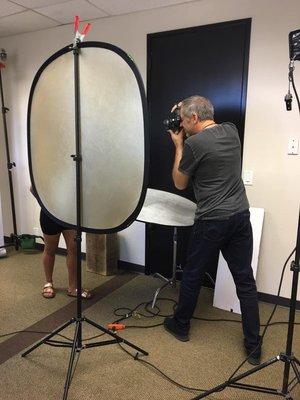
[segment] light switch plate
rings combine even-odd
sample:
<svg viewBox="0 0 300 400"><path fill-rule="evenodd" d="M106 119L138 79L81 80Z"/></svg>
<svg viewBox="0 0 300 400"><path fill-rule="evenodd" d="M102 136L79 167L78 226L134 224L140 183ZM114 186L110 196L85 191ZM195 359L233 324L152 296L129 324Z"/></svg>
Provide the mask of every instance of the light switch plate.
<svg viewBox="0 0 300 400"><path fill-rule="evenodd" d="M253 185L253 171L251 170L246 170L245 169L244 174L243 180L245 185Z"/></svg>

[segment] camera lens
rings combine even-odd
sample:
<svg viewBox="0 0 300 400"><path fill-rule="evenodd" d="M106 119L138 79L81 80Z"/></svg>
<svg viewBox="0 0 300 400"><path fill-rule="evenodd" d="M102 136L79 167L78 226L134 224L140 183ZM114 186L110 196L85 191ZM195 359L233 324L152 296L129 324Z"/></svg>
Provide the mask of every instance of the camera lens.
<svg viewBox="0 0 300 400"><path fill-rule="evenodd" d="M169 117L163 121L163 125L165 126L166 130L178 131L180 128L181 118L179 114L179 110L177 109L171 113Z"/></svg>

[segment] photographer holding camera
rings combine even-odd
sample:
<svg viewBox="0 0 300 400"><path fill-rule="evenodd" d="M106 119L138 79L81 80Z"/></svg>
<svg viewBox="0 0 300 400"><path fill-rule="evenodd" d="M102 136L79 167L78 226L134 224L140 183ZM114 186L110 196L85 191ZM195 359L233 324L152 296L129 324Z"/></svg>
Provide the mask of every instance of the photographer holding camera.
<svg viewBox="0 0 300 400"><path fill-rule="evenodd" d="M249 205L241 175L241 148L237 127L231 123L214 123L214 107L208 99L198 96L191 96L173 107L170 119L163 122L168 128L175 147L175 156L172 174L173 180L177 189L184 190L191 179L197 204L195 220L190 240L188 253L181 284L178 305L173 317L167 317L164 322L165 329L179 340L188 342L189 338L190 321L193 315L197 302L203 277L210 257L217 251L221 251L228 265L233 277L241 307L244 338L244 344L247 355L251 355L248 360L252 364L256 365L260 364L261 348L259 332L260 327L257 289L251 265L253 246L252 228L250 221Z"/></svg>

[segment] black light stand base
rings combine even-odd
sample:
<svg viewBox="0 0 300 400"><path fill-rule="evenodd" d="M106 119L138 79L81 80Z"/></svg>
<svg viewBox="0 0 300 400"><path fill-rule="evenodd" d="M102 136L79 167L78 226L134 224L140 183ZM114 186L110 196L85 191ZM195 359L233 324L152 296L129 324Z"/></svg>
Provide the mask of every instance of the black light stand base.
<svg viewBox="0 0 300 400"><path fill-rule="evenodd" d="M10 241L5 244L1 246L0 245L0 249L4 248L14 247L17 252L20 248L24 250L25 249L34 249L35 247L35 240L38 239L42 239L44 242L44 238L41 236L26 234L17 235L12 233L10 236L9 240ZM30 247L27 246L29 245Z"/></svg>
<svg viewBox="0 0 300 400"><path fill-rule="evenodd" d="M221 391L228 387L232 387L238 389L258 392L270 394L280 396L286 399L293 400L291 392L295 387L296 385L300 384L300 363L298 359L293 356L288 356L282 352L281 354L265 362L260 365L225 382L193 398L192 400L196 400L204 398L213 393ZM281 362L288 363L293 369L295 374L295 378L290 381L288 385L288 389L286 393L285 393L284 389L280 390L274 388L262 387L261 386L239 383L240 380L259 371L264 368L269 366L279 361L283 361Z"/></svg>
<svg viewBox="0 0 300 400"><path fill-rule="evenodd" d="M108 330L100 325L89 319L85 317L80 318L73 318L69 321L59 327L44 338L22 354L22 357L24 357L43 344L47 344L56 347L67 347L72 348L69 363L66 380L65 382L63 400L67 399L69 387L70 387L73 369L73 365L75 357L75 354L79 352L84 349L94 347L102 346L119 343L123 343L136 350L144 355L148 355L149 353L140 348L136 346L130 342L120 337L112 331ZM97 342L82 344L82 323L85 322L100 330L102 332L114 338L113 340L108 340ZM75 324L75 332L73 340L69 342L65 341L52 340L50 339L73 323Z"/></svg>
<svg viewBox="0 0 300 400"><path fill-rule="evenodd" d="M20 245L20 236L12 233L10 236L10 242L5 244L6 245L0 246L0 249L4 248L14 247L17 252L21 246Z"/></svg>

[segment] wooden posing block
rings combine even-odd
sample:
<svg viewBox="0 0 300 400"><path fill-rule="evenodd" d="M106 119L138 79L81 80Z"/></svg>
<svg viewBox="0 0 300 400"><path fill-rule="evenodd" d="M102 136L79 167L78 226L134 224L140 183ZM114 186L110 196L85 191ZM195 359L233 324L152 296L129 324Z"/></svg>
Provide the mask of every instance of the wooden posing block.
<svg viewBox="0 0 300 400"><path fill-rule="evenodd" d="M86 233L86 250L87 270L98 274L107 276L109 275L113 275L117 273L118 259L118 246L117 233L109 234L96 234Z"/></svg>

